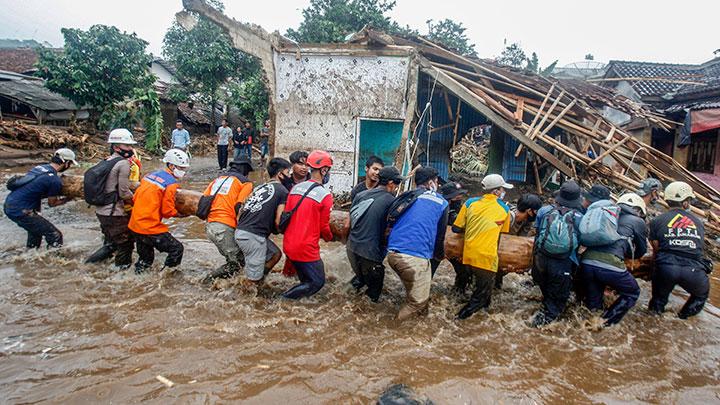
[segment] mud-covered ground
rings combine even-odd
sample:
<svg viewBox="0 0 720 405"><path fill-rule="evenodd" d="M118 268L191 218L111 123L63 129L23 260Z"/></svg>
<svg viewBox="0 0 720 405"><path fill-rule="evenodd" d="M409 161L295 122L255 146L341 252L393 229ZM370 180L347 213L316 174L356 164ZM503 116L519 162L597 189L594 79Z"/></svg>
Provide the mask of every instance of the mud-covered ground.
<svg viewBox="0 0 720 405"><path fill-rule="evenodd" d="M297 302L282 300L278 295L295 282L278 274L271 274L268 288L256 294L242 290L236 278L209 286L199 282L205 273L221 264L220 256L204 235L204 224L196 218L170 220L172 232L185 244L186 254L179 272L154 271L137 277L132 271L114 273L108 265L85 265L82 260L100 245L101 237L95 215L84 203L76 202L47 210L43 213L64 232L66 244L61 250L25 251L24 232L5 217L0 219L0 402L7 403L229 403L371 403L390 385L402 382L436 403L634 402L719 404L720 400L720 319L718 309L711 305L696 318L682 322L671 311L660 317L650 316L644 309L649 298L649 283L641 282L641 300L618 327L598 329L599 320L573 304L559 323L538 331L526 325L540 304L540 292L525 275L508 275L503 290L495 292L490 310L460 323L453 318L462 303L450 293L453 270L444 263L434 281L429 316L398 324L393 319L404 293L397 276L388 268L383 299L376 305L349 291L346 283L352 276L340 243L323 244L323 257L330 281L315 298ZM214 174L210 158L195 161L186 187L199 190ZM720 305L718 275L713 274L712 304ZM677 312L683 301L679 290L668 308ZM176 384L170 388L156 379L160 374Z"/></svg>

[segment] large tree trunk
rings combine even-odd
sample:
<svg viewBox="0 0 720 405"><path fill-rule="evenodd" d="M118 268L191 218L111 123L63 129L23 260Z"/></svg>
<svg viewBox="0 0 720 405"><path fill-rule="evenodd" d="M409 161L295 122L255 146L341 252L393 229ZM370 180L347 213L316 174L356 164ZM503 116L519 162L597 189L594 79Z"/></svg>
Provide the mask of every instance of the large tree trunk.
<svg viewBox="0 0 720 405"><path fill-rule="evenodd" d="M533 238L503 234L500 239L498 252L499 258L499 269L508 272L524 272L531 268L533 259ZM176 196L176 207L180 215L186 216L195 215L199 200L202 194L192 190L178 189ZM348 212L335 210L331 212L330 225L333 235L342 242L346 240L349 230L347 226ZM464 243L463 235L454 233L448 226L445 241L446 258L462 258ZM648 278L654 264L652 255L648 254L639 260L626 260L627 267L636 277ZM83 198L83 177L75 175L64 175L62 194L68 196L78 198ZM138 182L131 185L132 190L138 187Z"/></svg>

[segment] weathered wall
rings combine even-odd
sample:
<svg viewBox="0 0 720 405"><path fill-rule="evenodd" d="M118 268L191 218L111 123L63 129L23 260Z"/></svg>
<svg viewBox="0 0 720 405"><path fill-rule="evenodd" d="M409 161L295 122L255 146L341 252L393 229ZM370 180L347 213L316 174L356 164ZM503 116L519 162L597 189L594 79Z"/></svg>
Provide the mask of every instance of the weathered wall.
<svg viewBox="0 0 720 405"><path fill-rule="evenodd" d="M330 187L335 193L347 191L352 187L355 174L357 139L357 118L405 119L406 107L406 95L410 61L410 56L343 55L319 53L312 54L304 53L297 59L294 53L276 53L274 58L276 90L275 154L286 157L295 150L325 149L333 155L335 164L331 173Z"/></svg>

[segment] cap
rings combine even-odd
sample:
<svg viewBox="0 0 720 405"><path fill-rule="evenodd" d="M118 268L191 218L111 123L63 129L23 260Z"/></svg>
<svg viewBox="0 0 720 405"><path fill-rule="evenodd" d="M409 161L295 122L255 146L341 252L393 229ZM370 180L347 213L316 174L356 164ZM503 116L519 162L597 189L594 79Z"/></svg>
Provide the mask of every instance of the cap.
<svg viewBox="0 0 720 405"><path fill-rule="evenodd" d="M419 167L415 172L414 178L416 185L420 185L425 183L434 178L438 178L438 172L435 168L429 167Z"/></svg>
<svg viewBox="0 0 720 405"><path fill-rule="evenodd" d="M452 182L448 182L441 187L439 191L443 196L446 200L450 200L462 194L466 194L468 191L465 189L463 189L460 183Z"/></svg>
<svg viewBox="0 0 720 405"><path fill-rule="evenodd" d="M379 178L380 182L385 184L390 181L394 182L394 183L398 184L406 178L402 176L397 168L393 166L387 166L382 168L379 172Z"/></svg>
<svg viewBox="0 0 720 405"><path fill-rule="evenodd" d="M569 180L562 184L561 187L555 196L555 200L559 205L570 208L581 209L582 207L582 191L578 184L574 180Z"/></svg>
<svg viewBox="0 0 720 405"><path fill-rule="evenodd" d="M599 184L594 184L589 191L583 193L583 197L592 203L602 200L610 200L610 190L606 187Z"/></svg>
<svg viewBox="0 0 720 405"><path fill-rule="evenodd" d="M246 157L239 157L230 162L231 167L232 166L236 166L247 165L249 169L249 171L254 171L252 164L252 162Z"/></svg>
<svg viewBox="0 0 720 405"><path fill-rule="evenodd" d="M74 159L76 159L76 157L75 153L71 150L67 148L61 148L56 151L54 155L59 157L63 162L70 161L73 165L78 165L78 162Z"/></svg>
<svg viewBox="0 0 720 405"><path fill-rule="evenodd" d="M502 176L498 174L491 174L484 177L481 184L482 184L484 190L493 190L502 187L506 189L511 189L515 186L506 182Z"/></svg>

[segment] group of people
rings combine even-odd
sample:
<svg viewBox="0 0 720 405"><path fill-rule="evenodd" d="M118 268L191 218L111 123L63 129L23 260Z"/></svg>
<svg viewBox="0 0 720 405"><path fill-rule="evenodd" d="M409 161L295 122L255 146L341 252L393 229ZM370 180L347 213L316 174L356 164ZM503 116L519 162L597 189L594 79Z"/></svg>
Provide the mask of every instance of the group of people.
<svg viewBox="0 0 720 405"><path fill-rule="evenodd" d="M708 297L711 263L704 256L704 223L690 212L694 194L691 186L680 181L668 184L663 196L670 209L649 221L648 206L657 203L662 185L656 179L647 179L637 192L623 194L614 202L609 189L599 183L584 191L572 180L563 183L549 205L533 194L522 195L514 207L505 202L506 192L514 187L496 173L482 178L482 195L465 199L468 193L459 183L443 182L433 167L419 167L411 174L416 188L397 195L409 179L374 155L365 163L365 178L354 187L348 219L347 256L354 275L349 285L376 303L382 296L386 262L402 281L407 294L397 316L401 321L428 310L432 277L445 256L444 244L447 228L464 238L462 257L448 257L455 272L454 290L462 297L471 285L472 292L456 316L461 320L489 307L494 287L500 287L504 273L499 268L498 244L502 233L535 234L532 278L543 294L542 306L530 323L540 327L556 320L565 309L572 291L590 310L601 310L607 326L618 323L635 304L641 291L624 260L639 258L647 253L649 239L656 257L649 310L662 313L676 284L691 294L678 315L683 319L699 313ZM129 188L135 140L127 129L115 129L108 134L109 156L86 172L85 200L95 206L105 243L88 261L97 262L113 256L118 270L131 267L133 248L137 249L136 273L143 273L153 264L155 251L166 252L165 267L174 268L182 262L184 245L173 236L163 219L194 214L206 220L206 233L226 262L208 274L206 281L233 276L243 270L245 284L259 286L283 254L269 236L283 232L284 275L296 275L299 282L282 295L291 300L315 295L326 282L319 242L334 239L329 220L334 197L326 187L334 160L326 151L294 151L288 159L272 158L265 166L269 180L256 186L247 176L254 170L250 156L239 154L204 191L197 213L180 213L176 205L176 191L190 164L190 156L180 148L169 149L163 158L164 168L145 175L134 192ZM62 245L62 233L39 214L41 200L46 197L52 207L70 200L60 196L62 182L57 175L77 163L71 149L59 149L48 164L35 167L25 176L14 181L4 206L6 216L28 232L27 247L39 248L43 236L51 248ZM603 304L606 287L619 295L605 310ZM226 121L218 132L218 140L229 135Z"/></svg>
<svg viewBox="0 0 720 405"><path fill-rule="evenodd" d="M252 160L252 146L259 141L261 165L265 165L267 156L269 152L269 121L266 121L264 126L259 132L254 129L250 121L246 121L243 127L238 127L234 133L232 129L228 124L227 120L223 120L221 125L216 132L217 138L217 147L218 165L220 170L226 170L228 166L228 160L230 144L232 141L233 153L233 161L242 157Z"/></svg>

